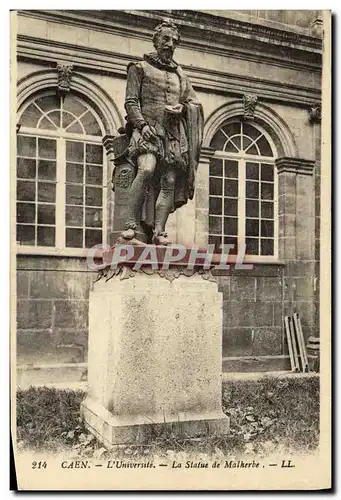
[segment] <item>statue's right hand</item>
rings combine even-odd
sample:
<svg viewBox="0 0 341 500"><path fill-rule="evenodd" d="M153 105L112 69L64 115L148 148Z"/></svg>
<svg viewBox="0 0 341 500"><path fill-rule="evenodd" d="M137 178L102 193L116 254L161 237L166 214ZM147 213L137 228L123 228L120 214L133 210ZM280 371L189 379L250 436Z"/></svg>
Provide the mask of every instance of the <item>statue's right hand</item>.
<svg viewBox="0 0 341 500"><path fill-rule="evenodd" d="M154 134L150 126L149 125L145 125L142 130L141 132L142 138L146 141L156 142L157 138L156 134Z"/></svg>

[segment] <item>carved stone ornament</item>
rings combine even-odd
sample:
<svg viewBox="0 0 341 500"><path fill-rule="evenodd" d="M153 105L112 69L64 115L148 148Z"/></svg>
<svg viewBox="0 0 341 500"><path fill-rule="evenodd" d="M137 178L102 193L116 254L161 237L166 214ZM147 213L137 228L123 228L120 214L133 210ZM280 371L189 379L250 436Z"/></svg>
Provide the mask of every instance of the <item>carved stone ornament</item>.
<svg viewBox="0 0 341 500"><path fill-rule="evenodd" d="M217 282L216 278L212 274L210 270L200 269L189 269L178 266L175 266L168 269L164 269L157 270L144 266L137 270L135 270L128 266L121 266L114 269L108 267L99 271L94 283L103 278L108 281L114 277L117 277L121 280L127 279L135 277L137 273L141 273L149 275L152 275L156 273L161 277L171 282L181 275L189 277L193 276L195 274L199 274L203 279L208 281Z"/></svg>
<svg viewBox="0 0 341 500"><path fill-rule="evenodd" d="M244 94L243 96L244 110L244 118L245 120L250 119L254 119L254 114L256 105L258 100L258 96L254 94Z"/></svg>
<svg viewBox="0 0 341 500"><path fill-rule="evenodd" d="M321 114L322 112L320 103L314 103L309 109L309 121L312 123L316 123L321 121Z"/></svg>
<svg viewBox="0 0 341 500"><path fill-rule="evenodd" d="M70 86L71 82L73 67L72 65L62 64L58 63L57 65L58 77L58 90L57 88L58 94L62 95L67 93L71 90Z"/></svg>
<svg viewBox="0 0 341 500"><path fill-rule="evenodd" d="M131 168L122 168L118 173L116 183L114 183L120 187L120 188L124 189L128 189L131 185L133 181L133 172Z"/></svg>
<svg viewBox="0 0 341 500"><path fill-rule="evenodd" d="M113 144L114 136L110 135L105 135L102 140L103 146L105 147L107 155L109 156L114 153L113 146Z"/></svg>

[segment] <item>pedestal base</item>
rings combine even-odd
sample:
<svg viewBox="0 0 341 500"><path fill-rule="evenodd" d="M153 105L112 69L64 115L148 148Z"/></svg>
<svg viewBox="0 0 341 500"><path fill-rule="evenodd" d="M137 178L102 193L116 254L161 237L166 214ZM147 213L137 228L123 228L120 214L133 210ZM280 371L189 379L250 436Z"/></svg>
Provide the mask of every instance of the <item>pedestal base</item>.
<svg viewBox="0 0 341 500"><path fill-rule="evenodd" d="M81 405L81 415L85 422L86 427L106 448L111 449L117 445L126 444L150 444L157 438L166 438L170 436L176 437L180 439L186 439L197 438L203 436L210 436L227 434L229 431L229 418L221 412L214 414L187 415L176 421L154 421L147 419L143 422L138 422L132 418L115 417L102 406L90 398L87 398Z"/></svg>
<svg viewBox="0 0 341 500"><path fill-rule="evenodd" d="M123 273L106 281L102 279L94 284L94 289L90 292L89 311L88 398L82 403L81 412L87 426L103 444L109 447L125 443L148 442L164 431L188 438L211 434L225 434L228 430L229 420L221 411L222 387L222 295L217 288L217 283L207 280L211 275L195 273L190 276L173 273L171 282L150 269L147 274L142 271Z"/></svg>

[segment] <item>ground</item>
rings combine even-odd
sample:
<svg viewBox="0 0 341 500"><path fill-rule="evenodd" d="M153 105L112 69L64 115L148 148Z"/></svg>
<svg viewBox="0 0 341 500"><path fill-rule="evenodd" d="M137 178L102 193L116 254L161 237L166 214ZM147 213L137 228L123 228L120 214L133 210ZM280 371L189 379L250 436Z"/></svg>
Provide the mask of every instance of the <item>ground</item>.
<svg viewBox="0 0 341 500"><path fill-rule="evenodd" d="M268 376L253 380L226 380L223 385L223 410L231 419L230 434L223 436L212 436L191 441L177 438L168 432L160 432L148 446L135 445L123 446L109 453L85 428L79 416L80 403L85 397L85 392L50 388L32 388L17 391L17 428L18 448L22 450L58 453L62 451L74 458L129 458L161 456L172 458L195 455L204 458L214 457L235 459L255 456L262 457L275 453L288 454L304 454L316 452L319 441L319 376L290 376L284 377Z"/></svg>

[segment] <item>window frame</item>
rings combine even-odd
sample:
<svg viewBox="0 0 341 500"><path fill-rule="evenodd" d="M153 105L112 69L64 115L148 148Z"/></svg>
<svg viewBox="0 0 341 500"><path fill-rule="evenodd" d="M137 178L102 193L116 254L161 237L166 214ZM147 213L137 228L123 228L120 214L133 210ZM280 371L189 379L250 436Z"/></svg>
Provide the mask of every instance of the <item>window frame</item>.
<svg viewBox="0 0 341 500"><path fill-rule="evenodd" d="M257 124L252 123L252 126L261 132L268 141L274 153L272 157L248 154L242 152L228 152L216 150L212 158L224 160L238 161L238 201L237 207L238 231L237 240L239 249L241 244L245 245L246 237L246 209L245 205L246 179L246 162L269 163L273 166L274 172L274 196L273 200L274 208L274 255L267 255L245 254L243 261L255 263L275 263L279 262L279 225L278 202L278 175L275 161L277 157L277 151L274 143L269 134ZM237 120L232 120L221 125L216 131L216 133L225 126L234 123L242 123ZM235 262L238 256L229 254L229 262ZM222 183L226 179L223 168ZM209 173L208 178L216 178ZM216 215L209 212L208 215L213 217ZM221 237L224 234L222 221L222 230ZM239 224L239 220L243 220L243 224ZM224 218L223 212L219 217ZM213 233L208 232L208 237Z"/></svg>
<svg viewBox="0 0 341 500"><path fill-rule="evenodd" d="M85 101L75 93L75 97L85 104L97 119L102 133L102 136L94 136L90 135L65 132L63 128L58 128L55 130L41 129L21 126L16 136L22 135L54 139L56 140L56 190L55 213L55 246L21 245L16 242L16 251L18 255L43 255L77 257L87 257L90 248L74 248L65 246L65 228L66 230L65 216L66 198L65 200L66 172L66 141L71 140L83 142L87 142L103 146L102 140L104 133L102 121L94 109ZM102 244L105 245L107 241L107 222L106 209L108 201L108 177L106 155L103 147L103 165L102 194ZM27 101L20 111L20 116L25 112L26 108L38 98L51 95L51 92L44 92ZM17 225L16 214L15 216L15 233ZM18 156L16 150L15 162ZM17 182L17 172L15 178Z"/></svg>

